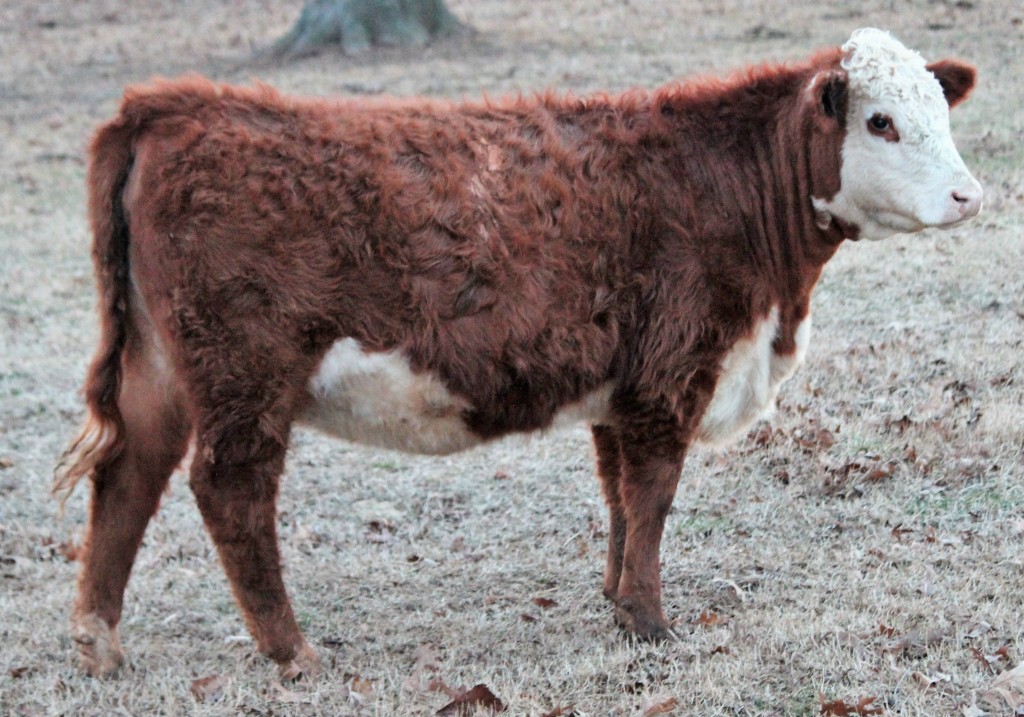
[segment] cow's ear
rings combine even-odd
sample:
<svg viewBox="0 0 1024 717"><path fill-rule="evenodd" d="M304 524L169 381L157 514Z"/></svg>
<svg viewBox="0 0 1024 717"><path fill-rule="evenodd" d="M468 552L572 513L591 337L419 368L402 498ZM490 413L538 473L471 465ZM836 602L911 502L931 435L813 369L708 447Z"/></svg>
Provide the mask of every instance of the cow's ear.
<svg viewBox="0 0 1024 717"><path fill-rule="evenodd" d="M947 59L928 64L927 69L933 73L940 83L946 100L949 106L953 107L965 99L969 95L975 84L976 78L976 70L972 65L956 60Z"/></svg>
<svg viewBox="0 0 1024 717"><path fill-rule="evenodd" d="M837 122L841 126L845 126L848 101L848 80L846 72L841 70L830 70L820 72L813 78L809 88L810 94L821 113Z"/></svg>

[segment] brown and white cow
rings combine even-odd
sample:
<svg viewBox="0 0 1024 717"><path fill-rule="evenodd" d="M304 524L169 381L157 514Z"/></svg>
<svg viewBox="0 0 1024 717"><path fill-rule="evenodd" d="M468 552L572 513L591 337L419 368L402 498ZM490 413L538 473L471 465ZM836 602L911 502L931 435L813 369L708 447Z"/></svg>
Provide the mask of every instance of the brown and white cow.
<svg viewBox="0 0 1024 717"><path fill-rule="evenodd" d="M275 529L275 498L292 425L298 421L350 440L412 452L446 454L513 432L539 430L566 419L590 421L611 525L604 590L629 633L654 638L670 633L660 598L659 545L686 451L694 442L720 444L739 436L771 407L780 385L803 359L809 338L811 292L823 266L843 240L955 225L979 212L982 192L952 145L947 111L973 89L975 72L960 61L926 62L884 32L868 29L800 64L755 67L724 80L698 80L615 96L516 98L472 104L411 100L317 100L284 98L267 87L235 88L190 78L129 88L117 117L99 130L90 149L89 202L102 322L101 342L85 386L90 417L58 473L58 489L90 476L93 498L72 629L86 671L107 674L123 660L117 633L123 593L138 546L172 471L194 442L190 485L258 648L290 676L317 670L318 658L297 627L282 581Z"/></svg>

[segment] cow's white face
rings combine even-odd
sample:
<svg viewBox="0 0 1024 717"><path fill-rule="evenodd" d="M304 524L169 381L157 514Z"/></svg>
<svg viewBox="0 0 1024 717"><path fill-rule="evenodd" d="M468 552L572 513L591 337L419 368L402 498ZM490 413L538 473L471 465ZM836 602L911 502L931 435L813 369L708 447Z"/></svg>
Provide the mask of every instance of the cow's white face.
<svg viewBox="0 0 1024 717"><path fill-rule="evenodd" d="M978 214L982 203L982 188L962 161L949 132L949 108L965 97L974 83L974 68L952 60L926 65L925 60L883 31L868 28L855 31L842 49L845 55L840 65L846 74L846 135L842 150L840 191L830 199L815 198L813 202L823 224L833 217L860 228L860 237L878 239L900 232L913 232L928 227L948 227Z"/></svg>

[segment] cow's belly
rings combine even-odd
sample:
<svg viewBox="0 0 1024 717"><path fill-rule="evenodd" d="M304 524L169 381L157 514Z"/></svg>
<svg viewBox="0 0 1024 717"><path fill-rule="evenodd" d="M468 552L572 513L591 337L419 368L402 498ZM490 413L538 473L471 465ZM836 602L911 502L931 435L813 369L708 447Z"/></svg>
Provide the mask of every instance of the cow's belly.
<svg viewBox="0 0 1024 717"><path fill-rule="evenodd" d="M474 446L481 441L465 425L461 415L470 405L448 391L439 379L429 374L412 372L406 359L397 352L365 353L357 340L347 338L334 342L308 386L309 400L298 420L329 434L355 442L414 453L447 454Z"/></svg>
<svg viewBox="0 0 1024 717"><path fill-rule="evenodd" d="M775 353L772 344L778 332L779 320L778 308L773 308L769 315L757 327L751 337L737 342L722 361L722 370L712 399L700 423L697 439L700 443L721 446L734 440L744 433L759 419L771 414L780 385L793 374L805 357L810 333L810 314L802 321L796 332L796 351L785 355Z"/></svg>
<svg viewBox="0 0 1024 717"><path fill-rule="evenodd" d="M429 373L412 371L406 359L399 352L364 352L358 341L347 337L334 343L307 387L309 398L298 420L328 434L359 443L414 453L443 455L470 448L483 441L466 426L463 418L473 407L465 400L449 392L439 378ZM810 333L810 315L797 328L795 353L786 355L776 354L771 347L779 327L778 309L773 309L749 337L738 342L722 360L722 370L712 399L701 420L697 435L697 443L722 446L742 435L754 422L770 413L780 386L804 360ZM579 421L607 423L611 385L605 385L577 402L564 406L551 423L556 426Z"/></svg>
<svg viewBox="0 0 1024 717"><path fill-rule="evenodd" d="M347 338L338 341L330 348L307 387L308 400L297 420L326 433L354 442L413 453L443 455L469 448L482 442L481 438L466 427L463 417L472 407L467 401L449 392L439 378L427 372L413 372L407 360L398 352L365 352L357 340ZM560 409L549 424L555 427L580 421L598 422L606 418L611 386L607 385Z"/></svg>

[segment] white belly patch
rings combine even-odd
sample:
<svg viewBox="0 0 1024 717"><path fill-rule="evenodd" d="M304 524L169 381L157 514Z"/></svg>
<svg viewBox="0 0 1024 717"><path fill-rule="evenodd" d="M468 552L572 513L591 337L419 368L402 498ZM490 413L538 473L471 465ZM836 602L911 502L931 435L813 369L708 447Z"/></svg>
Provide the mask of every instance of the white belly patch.
<svg viewBox="0 0 1024 717"><path fill-rule="evenodd" d="M697 442L704 444L721 446L734 440L745 432L756 421L770 414L774 407L774 400L782 383L791 376L804 359L809 341L811 320L810 314L801 323L796 332L796 352L781 356L773 351L772 344L778 332L779 312L777 307L773 307L770 313L755 329L751 337L739 340L721 362L722 370L711 402L702 418L698 431Z"/></svg>
<svg viewBox="0 0 1024 717"><path fill-rule="evenodd" d="M348 338L335 341L307 386L310 401L298 417L300 422L329 434L354 442L413 453L443 455L466 449L482 443L482 439L468 430L462 416L472 406L465 400L452 394L436 376L426 372L413 372L406 358L397 351L366 353L357 340ZM609 383L563 407L553 418L551 426L556 428L581 421L599 421L606 418L612 388Z"/></svg>
<svg viewBox="0 0 1024 717"><path fill-rule="evenodd" d="M329 434L355 442L414 453L442 455L469 448L482 442L465 425L461 416L470 404L448 391L438 378L427 373L414 373L405 358L398 352L365 353L357 340L347 338L334 342L308 386L311 402L299 417L300 421Z"/></svg>

